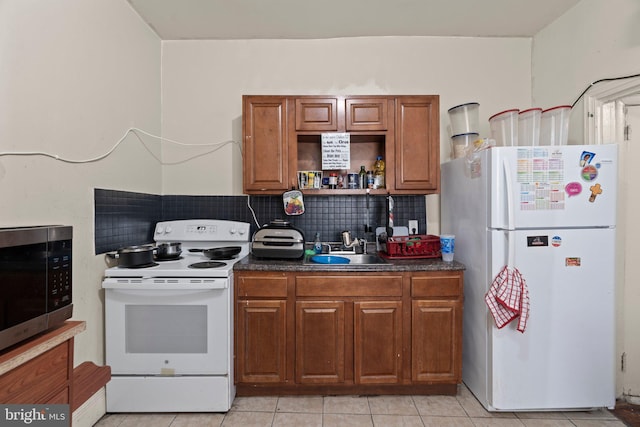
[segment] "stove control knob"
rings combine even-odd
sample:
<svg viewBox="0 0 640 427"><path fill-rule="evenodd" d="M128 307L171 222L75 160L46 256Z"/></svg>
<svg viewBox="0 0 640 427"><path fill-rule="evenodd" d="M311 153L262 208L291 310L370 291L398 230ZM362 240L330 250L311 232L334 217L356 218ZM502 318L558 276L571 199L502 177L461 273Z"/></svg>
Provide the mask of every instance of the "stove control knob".
<svg viewBox="0 0 640 427"><path fill-rule="evenodd" d="M245 230L244 229L240 229L239 232L240 235L244 235L245 234Z"/></svg>
<svg viewBox="0 0 640 427"><path fill-rule="evenodd" d="M232 235L236 234L237 230L235 228L231 228L230 230L230 234Z"/></svg>
<svg viewBox="0 0 640 427"><path fill-rule="evenodd" d="M167 234L171 233L172 232L172 228L169 226L167 226L165 232Z"/></svg>
<svg viewBox="0 0 640 427"><path fill-rule="evenodd" d="M162 226L158 226L156 229L156 234L161 234L165 231L164 230Z"/></svg>

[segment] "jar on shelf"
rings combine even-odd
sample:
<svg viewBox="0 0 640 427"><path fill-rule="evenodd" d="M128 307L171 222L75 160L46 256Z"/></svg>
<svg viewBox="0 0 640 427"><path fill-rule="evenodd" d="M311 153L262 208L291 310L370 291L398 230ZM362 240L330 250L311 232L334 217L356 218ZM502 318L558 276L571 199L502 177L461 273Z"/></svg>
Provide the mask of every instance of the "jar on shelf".
<svg viewBox="0 0 640 427"><path fill-rule="evenodd" d="M382 156L378 156L374 165L374 188L385 188L385 163Z"/></svg>
<svg viewBox="0 0 640 427"><path fill-rule="evenodd" d="M372 171L367 171L367 187L365 188L373 189L374 187L374 172Z"/></svg>

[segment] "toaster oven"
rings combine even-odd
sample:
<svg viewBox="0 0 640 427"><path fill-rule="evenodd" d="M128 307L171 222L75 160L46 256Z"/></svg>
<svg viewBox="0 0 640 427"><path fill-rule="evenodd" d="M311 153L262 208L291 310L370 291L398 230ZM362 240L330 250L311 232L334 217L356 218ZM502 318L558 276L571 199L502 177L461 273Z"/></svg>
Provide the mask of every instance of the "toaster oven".
<svg viewBox="0 0 640 427"><path fill-rule="evenodd" d="M305 242L303 232L286 221L280 220L273 220L268 225L264 226L255 232L253 236L251 249L254 256L264 258L275 258L294 259L303 257L305 250Z"/></svg>

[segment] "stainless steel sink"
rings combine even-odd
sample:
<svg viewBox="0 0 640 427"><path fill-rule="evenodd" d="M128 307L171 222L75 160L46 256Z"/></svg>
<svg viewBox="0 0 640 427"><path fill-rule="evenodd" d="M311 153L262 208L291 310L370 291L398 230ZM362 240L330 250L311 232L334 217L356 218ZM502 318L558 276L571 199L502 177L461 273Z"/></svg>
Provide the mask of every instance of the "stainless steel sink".
<svg viewBox="0 0 640 427"><path fill-rule="evenodd" d="M341 265L367 265L384 264L388 262L376 254L347 254L339 253L337 254L333 253L331 254L325 254L305 257L304 262L306 264L318 264ZM338 258L345 258L349 260L348 264L342 261Z"/></svg>

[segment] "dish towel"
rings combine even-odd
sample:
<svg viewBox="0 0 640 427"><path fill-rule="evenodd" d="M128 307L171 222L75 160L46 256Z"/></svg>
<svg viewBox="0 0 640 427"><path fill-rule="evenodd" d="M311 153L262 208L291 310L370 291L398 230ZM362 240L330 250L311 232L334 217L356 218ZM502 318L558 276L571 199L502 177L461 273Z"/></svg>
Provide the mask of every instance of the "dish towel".
<svg viewBox="0 0 640 427"><path fill-rule="evenodd" d="M485 301L495 321L498 328L501 329L513 320L519 317L517 328L519 332L524 333L528 319L530 308L529 291L526 282L519 271L515 268L511 269L506 265L494 280L489 290L485 296Z"/></svg>

